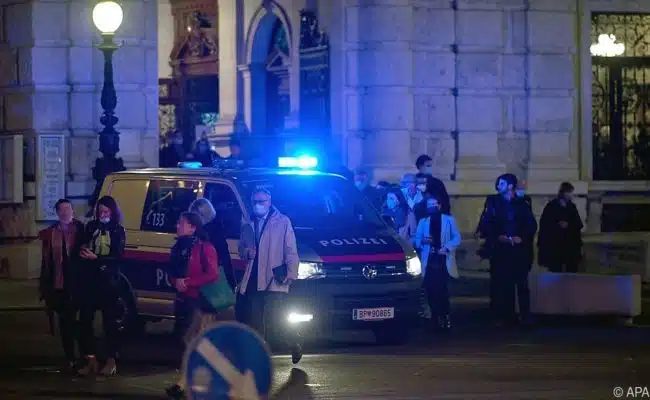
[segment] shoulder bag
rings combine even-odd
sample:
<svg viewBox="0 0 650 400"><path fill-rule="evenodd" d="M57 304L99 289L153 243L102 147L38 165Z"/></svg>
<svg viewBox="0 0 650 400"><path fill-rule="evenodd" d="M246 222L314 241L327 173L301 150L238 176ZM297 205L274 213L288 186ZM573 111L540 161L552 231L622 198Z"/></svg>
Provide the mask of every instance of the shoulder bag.
<svg viewBox="0 0 650 400"><path fill-rule="evenodd" d="M223 268L217 265L216 267L219 273L219 278L215 281L201 287L200 290L200 295L208 307L206 311L219 312L234 306L236 301L235 295L227 281ZM203 271L206 271L209 266L207 264L207 259L204 252L204 244L201 242L200 249L201 264Z"/></svg>

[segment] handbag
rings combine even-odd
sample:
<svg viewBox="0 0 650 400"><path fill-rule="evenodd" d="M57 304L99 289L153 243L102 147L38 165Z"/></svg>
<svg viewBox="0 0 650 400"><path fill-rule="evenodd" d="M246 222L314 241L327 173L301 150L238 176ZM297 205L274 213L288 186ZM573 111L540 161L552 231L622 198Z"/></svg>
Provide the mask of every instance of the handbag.
<svg viewBox="0 0 650 400"><path fill-rule="evenodd" d="M236 302L236 297L227 281L222 266L217 266L219 273L219 278L215 281L203 286L199 290L202 298L209 308L207 311L214 311L218 312L234 306ZM201 243L200 254L202 267L204 271L207 269L207 260L204 253L203 243Z"/></svg>

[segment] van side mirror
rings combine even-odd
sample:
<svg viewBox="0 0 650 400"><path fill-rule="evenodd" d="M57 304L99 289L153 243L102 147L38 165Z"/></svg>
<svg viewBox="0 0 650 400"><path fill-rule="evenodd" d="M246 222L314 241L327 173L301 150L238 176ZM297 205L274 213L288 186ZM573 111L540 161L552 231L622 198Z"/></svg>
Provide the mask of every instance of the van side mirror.
<svg viewBox="0 0 650 400"><path fill-rule="evenodd" d="M396 229L396 226L394 218L390 216L386 215L384 215L383 218L384 222L390 227L394 229Z"/></svg>

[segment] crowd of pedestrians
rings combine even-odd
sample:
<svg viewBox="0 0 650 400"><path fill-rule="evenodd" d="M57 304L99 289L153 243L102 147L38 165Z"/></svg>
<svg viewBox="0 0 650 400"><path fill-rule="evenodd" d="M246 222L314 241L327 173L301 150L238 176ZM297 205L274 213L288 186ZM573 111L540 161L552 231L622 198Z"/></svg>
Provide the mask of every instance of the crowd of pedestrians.
<svg viewBox="0 0 650 400"><path fill-rule="evenodd" d="M532 200L525 192L524 184L514 174L503 174L495 179L495 194L487 196L474 237L482 242L478 255L489 261L491 310L496 324L507 326L515 324L532 325L528 276L535 259L535 238L537 234L537 263L553 272L577 272L582 252L581 231L584 225L572 198L574 187L566 181L561 184L557 196L546 205L538 225L532 209ZM451 329L451 312L449 298L449 279L459 277L455 259L455 250L460 245L461 237L451 211L450 198L443 182L433 176L433 159L425 154L416 158L415 167L417 172L405 174L398 185L381 181L376 187L371 186L368 173L364 169L357 170L354 176L355 184L392 224L400 236L412 243L418 252L423 266L424 287L435 328L445 330ZM519 312L515 313L515 298L517 299Z"/></svg>
<svg viewBox="0 0 650 400"><path fill-rule="evenodd" d="M293 363L300 362L302 349L298 335L281 329L281 313L292 281L297 278L299 261L294 231L290 220L273 206L271 193L265 189L258 189L251 195L252 218L244 223L240 243L240 257L248 263L242 281L236 281L225 237L213 222L216 214L213 205L203 197L193 202L187 211L182 213L177 223L176 240L171 250L167 273L176 292L174 305L175 330L183 346L187 346L209 325L218 321L236 320L250 326L266 338L278 338L290 345ZM70 200L62 199L55 204L58 222L40 232L43 249L42 269L39 288L42 299L57 318L67 369L81 376L97 375L112 376L116 374L121 335L118 322L121 317L119 306L120 261L125 249L125 230L122 226L119 206L111 196L104 196L97 201L93 218L85 225L74 217L74 211ZM104 362L100 366L94 328L94 316L101 311L104 331L102 358ZM165 391L172 398L184 398L185 381L181 378Z"/></svg>
<svg viewBox="0 0 650 400"><path fill-rule="evenodd" d="M266 337L278 338L290 345L294 364L302 358L300 339L295 333L280 330L281 313L293 280L297 279L299 261L295 236L290 219L273 206L272 194L262 187L253 192L250 201L251 219L243 222L238 255L247 263L243 278L238 283L234 273L226 239L215 220L216 212L209 200L200 197L177 220L176 241L171 250L167 273L176 292L174 305L175 331L185 346L196 338L206 326L217 321L236 320L248 325ZM43 248L40 293L48 308L56 314L67 368L80 375L116 375L120 347L119 304L120 261L125 250L126 237L119 206L111 196L104 196L96 202L93 219L85 224L75 219L72 204L65 198L55 204L58 222L40 232ZM534 237L538 233L538 263L556 272L576 272L580 257L582 221L572 200L574 188L569 182L561 183L557 197L546 205L538 227L529 198L514 174L503 174L495 180L495 193L486 198L475 236L484 240L478 254L489 261L491 306L496 322L502 325L531 324L528 275L534 260ZM412 243L418 252L423 268L423 283L435 329L446 331L452 328L449 281L460 276L454 254L461 241L461 235L451 211L450 197L442 181L433 176L432 158L423 154L414 162L417 172L406 174L396 186L383 181L379 188L372 186L369 172L362 169L355 171L352 178L356 186L394 227L399 235ZM94 329L94 317L98 310L103 314L104 344L102 353L104 362L100 365ZM166 160L182 160L177 136L164 150ZM166 391L171 398L183 398L185 383L182 378ZM199 141L194 158L198 160L214 158L206 144ZM239 155L237 141L231 143L232 158ZM515 312L515 292L519 302L519 316Z"/></svg>

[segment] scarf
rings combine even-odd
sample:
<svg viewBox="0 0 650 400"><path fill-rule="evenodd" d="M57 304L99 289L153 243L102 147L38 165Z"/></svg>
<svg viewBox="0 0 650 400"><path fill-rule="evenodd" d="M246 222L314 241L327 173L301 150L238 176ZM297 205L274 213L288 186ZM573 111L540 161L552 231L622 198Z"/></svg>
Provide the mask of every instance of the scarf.
<svg viewBox="0 0 650 400"><path fill-rule="evenodd" d="M93 231L90 243L91 249L97 256L109 256L111 251L111 236L113 225L109 223L107 224L103 223L99 223L94 231Z"/></svg>

